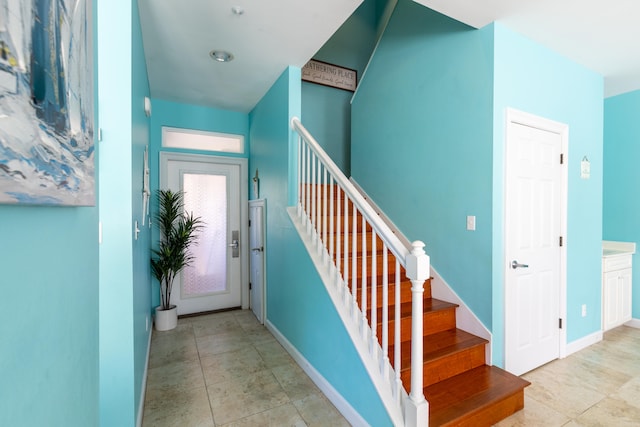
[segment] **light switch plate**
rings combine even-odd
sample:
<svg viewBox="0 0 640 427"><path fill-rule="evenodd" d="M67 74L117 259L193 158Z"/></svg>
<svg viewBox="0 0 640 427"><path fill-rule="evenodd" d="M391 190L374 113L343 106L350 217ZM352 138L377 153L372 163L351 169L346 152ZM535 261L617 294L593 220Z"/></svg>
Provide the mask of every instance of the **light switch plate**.
<svg viewBox="0 0 640 427"><path fill-rule="evenodd" d="M476 228L476 217L474 216L467 216L466 222L467 226L467 230L474 231Z"/></svg>

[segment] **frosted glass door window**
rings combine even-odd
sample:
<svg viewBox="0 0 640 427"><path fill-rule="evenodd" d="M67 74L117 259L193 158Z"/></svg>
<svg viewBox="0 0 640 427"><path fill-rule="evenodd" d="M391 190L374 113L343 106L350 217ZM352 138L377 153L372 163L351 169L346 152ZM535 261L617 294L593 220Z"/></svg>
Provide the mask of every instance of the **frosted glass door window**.
<svg viewBox="0 0 640 427"><path fill-rule="evenodd" d="M204 227L199 234L198 242L191 249L194 260L192 264L183 271L182 279L181 298L187 298L227 291L227 234L228 230L227 219L227 177L223 175L195 174L183 174L183 180L185 211L201 217L204 222Z"/></svg>

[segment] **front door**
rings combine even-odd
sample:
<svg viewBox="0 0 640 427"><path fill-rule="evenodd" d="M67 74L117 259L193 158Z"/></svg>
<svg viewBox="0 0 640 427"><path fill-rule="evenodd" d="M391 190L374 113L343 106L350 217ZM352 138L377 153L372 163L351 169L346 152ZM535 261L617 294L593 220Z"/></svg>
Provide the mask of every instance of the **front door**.
<svg viewBox="0 0 640 427"><path fill-rule="evenodd" d="M176 304L179 315L197 313L242 306L243 265L245 261L246 221L241 220L241 205L246 202L242 200L241 181L242 159L234 160L209 156L187 155L172 153L161 153L161 188L184 191L184 210L202 218L204 226L191 250L194 257L192 264L184 269L175 280L171 297L172 304Z"/></svg>
<svg viewBox="0 0 640 427"><path fill-rule="evenodd" d="M561 324L560 295L564 280L561 276L562 264L562 223L564 204L562 152L567 128L554 122L547 122L538 118L532 122L530 117L511 114L507 126L506 153L505 242L505 366L508 371L520 375L559 357L560 353L560 330Z"/></svg>

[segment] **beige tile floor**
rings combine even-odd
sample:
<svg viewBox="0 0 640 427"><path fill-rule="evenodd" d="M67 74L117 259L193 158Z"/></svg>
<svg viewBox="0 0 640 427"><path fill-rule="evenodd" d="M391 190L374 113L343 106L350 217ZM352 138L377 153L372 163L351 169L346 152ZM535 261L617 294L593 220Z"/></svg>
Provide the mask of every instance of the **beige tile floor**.
<svg viewBox="0 0 640 427"><path fill-rule="evenodd" d="M557 360L522 376L532 383L525 391L525 409L498 423L498 427L532 426L554 427L558 426L577 427L611 427L640 426L640 330L623 326L605 333L604 340L564 359Z"/></svg>
<svg viewBox="0 0 640 427"><path fill-rule="evenodd" d="M346 421L267 330L258 323L250 311L240 310L179 320L178 328L171 332L153 332L146 393L143 427L258 426L349 426ZM640 426L640 329L621 327L606 333L603 341L566 358L552 362L525 375L532 384L525 390L525 409L499 423L497 427L533 426L608 427Z"/></svg>
<svg viewBox="0 0 640 427"><path fill-rule="evenodd" d="M349 426L347 422L269 332L259 324L251 311L238 310L178 320L178 328L165 332L153 332L151 346L143 422L143 427L274 426Z"/></svg>

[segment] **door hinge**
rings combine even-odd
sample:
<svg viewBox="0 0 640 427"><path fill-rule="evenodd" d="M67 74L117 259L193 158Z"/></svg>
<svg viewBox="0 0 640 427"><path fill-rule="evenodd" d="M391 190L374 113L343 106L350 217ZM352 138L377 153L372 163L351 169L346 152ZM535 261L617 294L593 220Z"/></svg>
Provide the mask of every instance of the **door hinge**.
<svg viewBox="0 0 640 427"><path fill-rule="evenodd" d="M560 155L560 163L561 165L564 164L564 155L562 152Z"/></svg>
<svg viewBox="0 0 640 427"><path fill-rule="evenodd" d="M559 318L559 329L562 329L562 320L563 319Z"/></svg>
<svg viewBox="0 0 640 427"><path fill-rule="evenodd" d="M249 290L253 289L252 288L252 284L250 281L249 286Z"/></svg>
<svg viewBox="0 0 640 427"><path fill-rule="evenodd" d="M562 247L563 245L563 238L561 235L559 238L559 246Z"/></svg>
<svg viewBox="0 0 640 427"><path fill-rule="evenodd" d="M248 222L248 226L251 227L251 221L249 218Z"/></svg>

